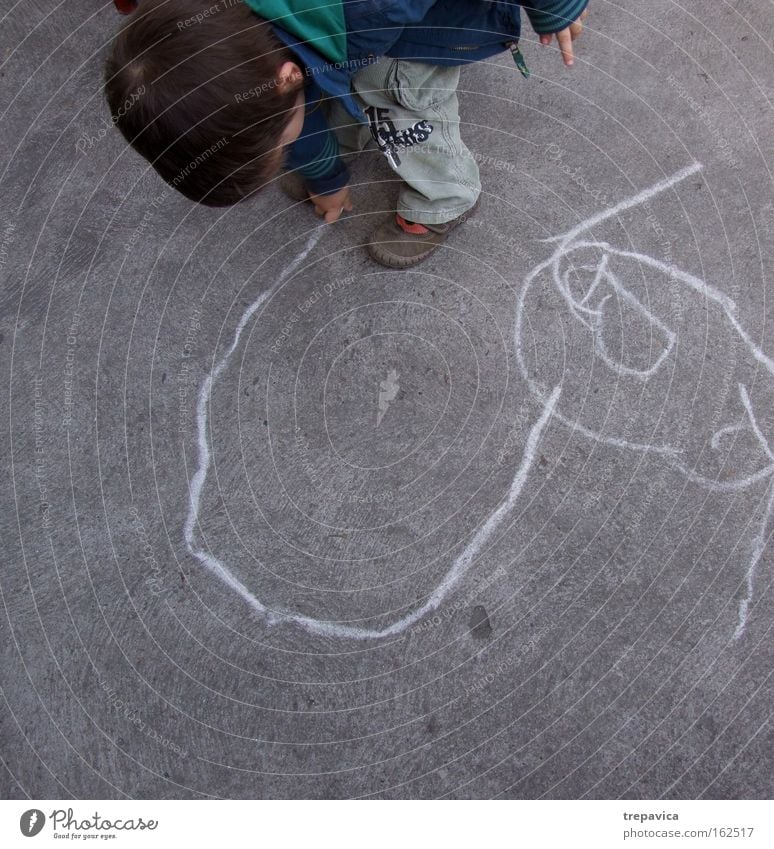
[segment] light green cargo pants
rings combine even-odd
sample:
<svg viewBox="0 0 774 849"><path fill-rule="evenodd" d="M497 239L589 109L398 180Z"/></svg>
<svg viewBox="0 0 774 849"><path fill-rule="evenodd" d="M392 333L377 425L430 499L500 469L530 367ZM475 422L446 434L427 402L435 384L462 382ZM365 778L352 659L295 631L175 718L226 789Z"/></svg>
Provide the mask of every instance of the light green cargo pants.
<svg viewBox="0 0 774 849"><path fill-rule="evenodd" d="M335 132L344 151L361 150L371 138L385 154L392 168L402 180L396 211L407 220L425 224L440 224L448 222L467 211L475 204L481 189L477 163L460 138L457 90L460 73L460 66L450 67L384 57L361 70L352 79L353 93L368 118L368 126L356 123L336 99L330 103L328 114L329 125Z"/></svg>

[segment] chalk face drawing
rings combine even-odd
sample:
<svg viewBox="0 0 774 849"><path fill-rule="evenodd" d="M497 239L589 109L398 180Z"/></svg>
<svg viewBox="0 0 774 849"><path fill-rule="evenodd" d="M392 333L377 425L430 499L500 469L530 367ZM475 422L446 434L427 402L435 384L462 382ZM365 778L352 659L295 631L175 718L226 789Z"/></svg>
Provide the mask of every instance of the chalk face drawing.
<svg viewBox="0 0 774 849"><path fill-rule="evenodd" d="M774 378L774 362L760 349L739 322L737 305L727 294L667 262L593 238L591 229L644 204L702 169L697 162L638 194L588 218L564 234L545 241L556 245L550 257L530 271L519 293L514 322L514 343L518 366L540 411L529 429L522 455L505 497L480 526L423 604L385 627L371 629L315 618L265 603L220 560L197 544L197 534L202 492L211 463L209 436L209 406L213 388L239 345L243 330L281 285L289 279L320 240L325 224L313 232L301 253L268 291L261 294L244 312L228 350L204 380L197 397L198 466L189 486L189 506L183 534L188 551L270 625L289 623L313 633L335 638L369 640L396 636L439 607L470 570L498 528L513 511L540 454L538 447L546 428L554 420L588 439L629 451L656 456L693 483L715 492L738 492L759 483L766 487L765 504L744 571L746 594L740 602L735 637L743 635L753 597L756 572L766 546L774 512L774 453L758 422L750 391L752 379L738 380L728 388L723 421L711 422L698 398L693 398L694 420L711 426L704 453L695 458L688 453L689 435L695 443L695 429L685 414L669 417L664 404L637 405L650 392L656 400L668 394L679 358L692 350L672 313L674 304L660 296L692 297L711 310L716 320L751 365ZM557 332L556 358L549 355L552 326L540 327L553 316L542 300L550 291L556 297L564 321L575 327L581 348L566 351L566 329ZM721 454L728 448L738 453L731 473L719 475L704 455ZM601 392L607 394L606 403L589 404L588 398ZM655 422L644 413L648 409L658 412Z"/></svg>
<svg viewBox="0 0 774 849"><path fill-rule="evenodd" d="M729 387L721 413L728 419L713 422L707 411L714 404L696 389L704 371L713 371L707 350L683 341L678 323L727 339L727 347L734 352L736 370L748 369L749 383L774 376L774 363L739 323L737 304L725 293L670 263L593 238L591 230L644 204L702 169L697 162L642 192L584 220L565 234L545 240L556 245L550 257L530 271L519 294L514 325L514 342L518 365L534 398L547 407L550 403L554 418L578 434L598 442L634 452L655 455L692 482L715 492L736 492L762 482L766 486L765 503L745 571L746 594L739 604L736 638L744 633L753 593L754 578L769 535L774 504L774 453L758 422L748 383L739 380ZM684 400L693 409L677 409L666 400L677 391L675 375L686 362L691 374L682 376L681 387L694 395ZM551 314L544 297L552 289L562 324L546 327L544 317ZM553 332L557 342L553 356L540 353L538 342ZM704 465L715 473L713 451L726 459L722 475L703 470ZM676 301L694 313L677 317ZM556 384L562 388L562 403L553 403ZM719 392L716 383L709 379L704 393ZM711 426L704 441L697 428ZM723 450L729 448L735 456L730 464ZM689 437L699 453L689 454ZM657 417L644 415L646 410L656 410ZM574 336L569 354L569 333Z"/></svg>

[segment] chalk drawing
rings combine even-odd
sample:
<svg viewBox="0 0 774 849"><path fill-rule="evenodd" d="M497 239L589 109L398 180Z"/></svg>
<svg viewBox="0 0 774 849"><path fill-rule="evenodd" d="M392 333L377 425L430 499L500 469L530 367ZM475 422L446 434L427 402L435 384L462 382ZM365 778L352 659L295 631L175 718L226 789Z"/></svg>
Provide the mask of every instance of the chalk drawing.
<svg viewBox="0 0 774 849"><path fill-rule="evenodd" d="M646 382L662 369L674 352L676 333L662 321L621 282L620 275L611 269L611 257L627 260L631 269L643 266L656 270L667 280L682 284L716 305L757 362L774 378L774 361L759 348L739 322L737 305L730 297L708 283L672 265L638 252L620 249L606 242L591 239L586 235L595 226L641 204L676 185L702 169L701 163L694 163L647 189L581 222L566 233L543 241L556 244L555 250L547 260L534 267L526 278L518 298L514 323L514 343L518 365L532 394L544 405L551 403L552 415L562 424L590 439L633 451L656 454L691 481L715 492L739 491L766 479L768 496L746 571L746 597L739 603L738 622L734 635L737 639L744 633L754 589L754 576L768 539L774 507L774 455L757 422L746 385L738 384L739 396L747 421L722 427L711 436L711 447L718 451L726 437L747 430L754 435L760 447L760 468L735 479L720 481L698 473L686 463L678 446L640 442L598 432L567 416L555 402L555 388L549 393L529 372L523 344L524 311L528 294L547 277L555 286L572 316L591 332L596 355L614 375ZM616 360L604 344L604 305L614 295L632 308L649 323L652 333L661 339L661 352L647 368L635 368ZM589 272L593 277L587 291L578 295L573 291L571 270ZM596 265L572 264L573 253L595 253L599 258ZM606 288L610 291L594 306L594 298ZM563 261L571 265L562 273Z"/></svg>
<svg viewBox="0 0 774 849"><path fill-rule="evenodd" d="M761 481L767 481L767 499L745 574L746 596L740 603L735 638L743 636L754 591L755 574L767 543L774 509L774 455L758 424L746 385L738 384L738 393L747 420L724 426L712 434L711 447L719 451L725 439L743 431L752 432L761 449L761 467L739 478L719 481L698 473L686 463L678 446L638 442L600 433L563 414L559 404L563 383L547 388L531 377L521 345L526 297L542 273L546 271L573 317L593 334L595 354L613 374L645 383L662 369L674 352L678 334L654 314L621 280L609 263L612 256L651 267L716 304L757 362L774 377L774 363L754 342L739 322L737 305L730 297L697 277L647 255L617 248L606 242L584 238L591 228L664 192L703 168L696 162L643 191L583 221L564 234L543 241L557 244L552 255L530 271L518 296L514 322L514 344L518 364L531 392L543 409L529 431L520 464L513 477L507 496L481 525L423 605L381 629L370 629L312 617L265 604L232 573L226 564L197 546L196 535L202 491L212 459L208 437L208 413L212 389L238 346L244 328L260 308L297 269L321 238L324 225L312 233L300 255L285 270L278 281L249 306L237 325L232 344L205 379L197 396L198 466L189 486L189 508L183 533L188 551L271 625L290 622L312 633L338 638L375 639L398 635L424 616L436 610L473 565L480 552L513 509L530 475L545 428L554 419L591 440L638 452L656 454L691 481L710 490L721 492L739 491ZM604 306L614 296L629 306L648 323L653 334L661 339L661 352L646 368L632 367L615 359L604 342ZM561 263L577 252L591 249L601 256L595 265L574 266L594 275L586 293L575 295L569 270L561 273ZM593 298L607 290L595 306Z"/></svg>
<svg viewBox="0 0 774 849"><path fill-rule="evenodd" d="M195 529L198 522L202 490L209 470L211 455L207 432L208 426L208 409L214 383L223 371L237 347L244 329L253 316L303 262L322 236L324 230L321 225L311 234L299 256L285 269L273 286L259 296L246 310L238 323L231 346L223 357L214 367L201 386L197 398L197 420L198 466L189 484L189 505L184 530L184 537L187 549L194 556L225 584L238 594L258 613L267 613L266 608L230 571L226 566L208 553L198 548L195 541Z"/></svg>
<svg viewBox="0 0 774 849"><path fill-rule="evenodd" d="M213 388L238 346L242 333L249 322L261 307L298 268L318 242L323 232L322 225L309 238L300 255L285 269L276 283L252 302L239 321L230 347L205 379L197 395L197 419L198 465L189 485L189 502L184 534L187 550L214 575L246 602L253 611L263 616L267 624L294 623L310 632L338 638L373 639L397 635L427 614L436 610L471 567L481 550L513 508L526 482L537 455L540 439L550 419L559 394L558 389L547 397L541 414L529 433L521 463L513 478L507 497L479 528L425 603L400 619L381 629L369 629L314 618L266 605L232 573L226 564L198 546L196 539L202 492L211 462L211 453L208 435L208 413Z"/></svg>

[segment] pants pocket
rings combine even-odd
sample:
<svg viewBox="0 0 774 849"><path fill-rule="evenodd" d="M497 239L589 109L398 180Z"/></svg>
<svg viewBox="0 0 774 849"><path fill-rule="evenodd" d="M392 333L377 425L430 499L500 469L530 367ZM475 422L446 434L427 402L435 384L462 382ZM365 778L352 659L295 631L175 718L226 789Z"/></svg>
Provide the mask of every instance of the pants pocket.
<svg viewBox="0 0 774 849"><path fill-rule="evenodd" d="M455 94L458 85L460 72L459 66L440 66L405 60L395 60L394 65L390 70L390 78L393 95L396 101L407 110L421 113L447 100Z"/></svg>

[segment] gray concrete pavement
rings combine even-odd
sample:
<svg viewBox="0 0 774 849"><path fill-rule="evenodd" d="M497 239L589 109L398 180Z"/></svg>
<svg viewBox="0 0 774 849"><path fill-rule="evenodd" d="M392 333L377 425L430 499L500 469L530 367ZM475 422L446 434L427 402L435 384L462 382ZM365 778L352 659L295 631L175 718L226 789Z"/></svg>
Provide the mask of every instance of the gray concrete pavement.
<svg viewBox="0 0 774 849"><path fill-rule="evenodd" d="M528 37L523 49L534 76L522 81L508 56L464 70L461 87L463 135L480 164L485 191L478 215L426 264L403 274L373 266L361 245L397 196L386 164L372 151L353 164L355 211L322 231L313 215L272 189L241 208L201 209L166 189L112 129L100 93L101 65L118 19L111 4L28 2L9 10L2 25L0 243L4 490L2 517L2 796L10 798L355 797L772 798L772 704L774 393L771 276L774 265L774 72L768 3L594 5L572 72ZM217 366L206 418L196 415L203 384ZM270 289L227 356L241 318Z"/></svg>

